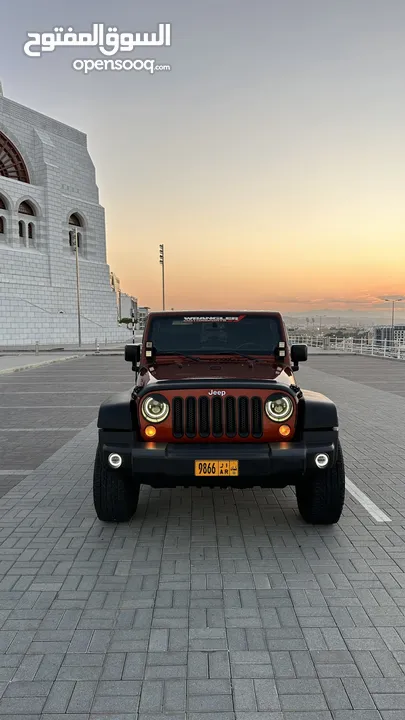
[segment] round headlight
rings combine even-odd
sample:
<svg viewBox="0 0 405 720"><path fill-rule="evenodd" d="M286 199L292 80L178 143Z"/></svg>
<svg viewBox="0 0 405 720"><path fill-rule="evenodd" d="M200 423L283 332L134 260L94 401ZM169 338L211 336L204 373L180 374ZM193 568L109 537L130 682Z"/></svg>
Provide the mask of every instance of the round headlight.
<svg viewBox="0 0 405 720"><path fill-rule="evenodd" d="M277 422L284 422L290 418L293 413L294 408L292 399L288 396L284 395L275 395L267 400L265 404L265 411L270 420Z"/></svg>
<svg viewBox="0 0 405 720"><path fill-rule="evenodd" d="M164 421L168 417L170 408L169 403L164 398L155 396L152 395L145 399L142 405L142 415L149 423L159 423Z"/></svg>

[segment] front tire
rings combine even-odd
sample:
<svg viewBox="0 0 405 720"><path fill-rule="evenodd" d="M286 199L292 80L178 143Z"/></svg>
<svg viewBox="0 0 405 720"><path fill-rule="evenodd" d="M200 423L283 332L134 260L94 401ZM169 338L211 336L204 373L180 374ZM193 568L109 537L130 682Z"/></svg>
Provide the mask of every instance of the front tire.
<svg viewBox="0 0 405 720"><path fill-rule="evenodd" d="M128 522L135 513L138 503L140 486L132 481L131 477L119 470L111 470L107 464L103 461L103 455L99 445L96 454L93 477L93 497L95 510L99 520L106 522Z"/></svg>
<svg viewBox="0 0 405 720"><path fill-rule="evenodd" d="M296 490L298 508L302 517L306 523L327 525L338 523L343 510L345 497L345 470L342 449L338 441L336 464L330 469L307 472L303 479L297 483Z"/></svg>

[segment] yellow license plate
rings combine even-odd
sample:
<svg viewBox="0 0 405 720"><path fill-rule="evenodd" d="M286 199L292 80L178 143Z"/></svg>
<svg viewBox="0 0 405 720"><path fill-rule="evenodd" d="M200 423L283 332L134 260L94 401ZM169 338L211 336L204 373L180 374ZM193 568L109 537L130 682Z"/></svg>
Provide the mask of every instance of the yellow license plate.
<svg viewBox="0 0 405 720"><path fill-rule="evenodd" d="M237 460L222 460L218 461L206 460L195 460L195 476L202 476L206 477L213 476L239 476L239 465Z"/></svg>

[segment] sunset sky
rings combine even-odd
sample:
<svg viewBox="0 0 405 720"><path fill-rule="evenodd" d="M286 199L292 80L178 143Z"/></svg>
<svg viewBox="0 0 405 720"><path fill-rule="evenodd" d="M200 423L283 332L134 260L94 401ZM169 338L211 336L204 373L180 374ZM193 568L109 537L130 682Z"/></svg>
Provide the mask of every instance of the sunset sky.
<svg viewBox="0 0 405 720"><path fill-rule="evenodd" d="M4 0L0 59L4 95L86 132L107 219L108 260L125 291L138 297L140 303L159 309L161 302L159 243L165 243L167 307L275 308L285 312L304 311L308 308L365 309L380 305L388 312L390 307L377 297L405 293L405 0L175 0L114 0L71 0L66 4L51 0ZM129 57L156 58L157 62L171 65L171 71L154 74L130 72L94 72L86 76L71 69L74 58L102 58L96 49L59 49L38 59L25 57L22 49L28 31L52 31L55 24L86 32L94 21L117 26L120 31L152 31L160 21L172 24L172 47L137 49Z"/></svg>

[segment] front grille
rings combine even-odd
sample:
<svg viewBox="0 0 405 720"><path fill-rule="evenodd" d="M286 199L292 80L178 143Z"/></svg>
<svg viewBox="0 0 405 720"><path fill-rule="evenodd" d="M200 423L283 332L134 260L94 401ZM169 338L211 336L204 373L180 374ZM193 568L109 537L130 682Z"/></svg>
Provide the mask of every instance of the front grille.
<svg viewBox="0 0 405 720"><path fill-rule="evenodd" d="M178 439L184 436L191 438L199 437L207 438L211 435L216 438L233 438L237 436L244 438L252 437L259 438L263 435L263 401L258 397L249 398L243 397L236 398L231 396L224 398L217 396L212 398L204 397L197 398L190 396L186 398L175 397L172 404L172 422L173 436Z"/></svg>

